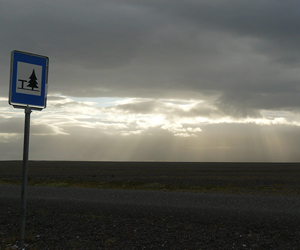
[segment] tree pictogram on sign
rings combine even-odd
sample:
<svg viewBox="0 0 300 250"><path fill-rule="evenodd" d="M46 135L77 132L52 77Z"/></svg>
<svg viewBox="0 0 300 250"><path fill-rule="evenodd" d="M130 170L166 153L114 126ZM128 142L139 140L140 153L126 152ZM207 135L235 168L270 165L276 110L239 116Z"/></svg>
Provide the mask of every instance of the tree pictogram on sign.
<svg viewBox="0 0 300 250"><path fill-rule="evenodd" d="M34 90L34 88L39 88L37 85L39 84L36 82L37 78L35 74L34 68L31 75L29 78L31 80L27 81L30 83L26 86L29 87L33 88L31 89Z"/></svg>

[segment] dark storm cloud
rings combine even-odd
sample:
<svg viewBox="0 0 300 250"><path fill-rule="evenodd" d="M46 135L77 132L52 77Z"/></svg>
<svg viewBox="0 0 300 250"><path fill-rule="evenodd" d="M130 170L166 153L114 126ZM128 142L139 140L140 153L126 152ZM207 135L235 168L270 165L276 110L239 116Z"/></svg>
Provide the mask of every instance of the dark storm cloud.
<svg viewBox="0 0 300 250"><path fill-rule="evenodd" d="M224 92L220 98L214 104L222 111L226 114L231 115L237 117L254 117L258 118L261 117L259 110L263 109L270 110L285 110L290 111L299 112L300 105L299 100L299 95L298 91L291 93L278 92L276 93L258 93L236 92Z"/></svg>
<svg viewBox="0 0 300 250"><path fill-rule="evenodd" d="M79 1L72 2L66 1L24 1L21 3L17 1L10 1L1 3L1 20L2 26L1 30L4 35L5 47L7 50L11 45L11 40L17 48L25 48L29 50L50 54L54 61L61 61L78 63L83 66L91 66L104 68L115 67L126 63L133 57L138 46L138 40L149 28L147 14L147 10L141 7L124 4L118 4L102 1L87 1L83 2Z"/></svg>
<svg viewBox="0 0 300 250"><path fill-rule="evenodd" d="M187 52L194 53L200 41L198 41L201 31L206 30L262 39L266 39L272 44L276 44L286 49L299 48L299 3L295 1L268 1L262 0L256 1L230 0L228 1L142 1L73 1L71 5L69 1L25 1L21 3L17 1L3 1L1 5L1 29L3 36L5 48L9 48L12 42L19 47L26 47L35 51L45 50L59 60L77 61L83 64L96 63L97 66L112 67L124 64L136 55L137 51L147 49L162 57L177 51L176 56ZM293 46L284 46L288 44Z"/></svg>
<svg viewBox="0 0 300 250"><path fill-rule="evenodd" d="M158 108L161 106L159 102L151 100L149 101L144 101L131 103L125 104L120 104L113 107L110 107L106 108L107 110L114 109L124 111L129 113L140 114L148 114L155 113L156 108Z"/></svg>
<svg viewBox="0 0 300 250"><path fill-rule="evenodd" d="M217 29L220 31L227 32L248 37L256 37L262 39L268 39L270 42L289 49L299 48L299 42L300 36L298 31L300 27L299 18L300 11L299 8L300 5L298 1L292 0L285 1L259 0L250 1L246 0L230 0L226 1L190 1L190 4L178 6L176 13L180 16L191 22L207 29ZM291 46L286 47L284 46L288 44Z"/></svg>
<svg viewBox="0 0 300 250"><path fill-rule="evenodd" d="M111 107L107 107L106 110L114 110L134 114L161 114L167 116L182 117L180 118L187 117L196 117L200 116L203 117L207 117L215 115L222 115L217 109L212 106L208 106L207 104L201 103L194 103L189 107L184 107L184 106L192 103L182 101L177 101L173 102L160 100L136 100L132 102L124 104L120 104ZM181 106L176 104L181 104Z"/></svg>
<svg viewBox="0 0 300 250"><path fill-rule="evenodd" d="M228 92L230 93L225 93L220 97L216 103L215 103L218 108L227 115L240 118L251 117L259 118L261 116L258 110L251 108L254 105L251 105L253 100L252 98L247 96L243 93L236 93Z"/></svg>
<svg viewBox="0 0 300 250"><path fill-rule="evenodd" d="M7 81L9 72L8 52L15 49L48 55L50 59L49 90L54 93L72 96L119 96L159 98L163 97L186 98L197 97L197 94L221 96L215 102L222 112L239 117L251 116L258 117L260 109L297 109L299 76L294 68L298 66L300 55L300 46L299 23L300 2L292 0L284 1L259 0L249 1L244 0L212 1L200 0L172 1L127 1L0 1L0 29L1 33L0 60L4 70L0 81Z"/></svg>

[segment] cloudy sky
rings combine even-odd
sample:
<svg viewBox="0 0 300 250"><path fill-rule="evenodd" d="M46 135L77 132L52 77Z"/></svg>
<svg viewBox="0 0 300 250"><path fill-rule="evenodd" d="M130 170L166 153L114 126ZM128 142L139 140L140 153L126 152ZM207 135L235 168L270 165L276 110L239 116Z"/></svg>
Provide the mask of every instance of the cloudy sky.
<svg viewBox="0 0 300 250"><path fill-rule="evenodd" d="M300 2L296 0L180 0L51 0L0 0L0 160L22 160L24 111L10 106L8 102L11 51L16 50L49 56L49 87L47 108L42 111L34 111L31 115L30 160L174 161L300 161L300 155L300 16Z"/></svg>

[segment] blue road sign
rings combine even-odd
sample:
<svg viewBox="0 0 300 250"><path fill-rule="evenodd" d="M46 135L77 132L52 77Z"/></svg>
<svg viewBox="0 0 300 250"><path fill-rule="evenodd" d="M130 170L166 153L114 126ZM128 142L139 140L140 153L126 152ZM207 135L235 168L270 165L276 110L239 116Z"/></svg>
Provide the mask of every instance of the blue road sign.
<svg viewBox="0 0 300 250"><path fill-rule="evenodd" d="M46 107L48 83L47 84L48 74L49 61L48 57L33 54L24 52L16 51L12 51L11 58L10 90L9 97L9 104L10 104L17 108L24 108L29 107L40 110Z"/></svg>

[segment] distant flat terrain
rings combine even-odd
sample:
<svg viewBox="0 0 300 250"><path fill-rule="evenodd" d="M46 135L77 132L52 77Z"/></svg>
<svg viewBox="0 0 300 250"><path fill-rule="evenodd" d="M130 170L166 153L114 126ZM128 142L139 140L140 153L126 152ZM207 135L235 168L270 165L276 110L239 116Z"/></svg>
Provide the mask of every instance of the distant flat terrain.
<svg viewBox="0 0 300 250"><path fill-rule="evenodd" d="M28 177L33 183L42 182L53 182L72 183L87 182L95 185L91 187L109 187L141 189L156 189L161 190L165 189L176 190L192 188L190 190L201 191L207 191L237 193L248 193L296 195L300 194L300 163L219 163L149 162L83 162L61 161L29 161ZM4 184L8 180L21 180L22 172L22 161L0 161L0 183Z"/></svg>

